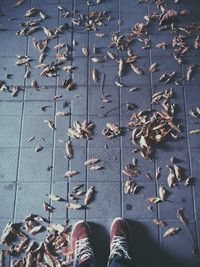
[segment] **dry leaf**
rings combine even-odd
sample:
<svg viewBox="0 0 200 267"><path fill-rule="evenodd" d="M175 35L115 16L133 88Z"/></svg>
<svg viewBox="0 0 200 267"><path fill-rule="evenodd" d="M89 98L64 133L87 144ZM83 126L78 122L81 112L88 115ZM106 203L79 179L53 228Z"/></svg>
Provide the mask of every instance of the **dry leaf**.
<svg viewBox="0 0 200 267"><path fill-rule="evenodd" d="M175 227L171 227L173 228L169 228L163 235L164 239L166 237L170 237L175 235L176 234L177 234L180 229L181 228Z"/></svg>
<svg viewBox="0 0 200 267"><path fill-rule="evenodd" d="M125 183L124 186L124 193L127 194L135 194L138 188L138 187L137 183L129 178Z"/></svg>
<svg viewBox="0 0 200 267"><path fill-rule="evenodd" d="M88 160L84 162L84 165L88 166L86 165L91 165L96 163L100 161L99 160L98 158L91 158L93 159L88 159Z"/></svg>
<svg viewBox="0 0 200 267"><path fill-rule="evenodd" d="M89 55L88 48L84 47L83 46L82 51L83 55L87 57Z"/></svg>
<svg viewBox="0 0 200 267"><path fill-rule="evenodd" d="M127 165L126 165L122 171L122 173L129 177L133 177L137 176L141 174L140 170L138 170L133 164L129 164Z"/></svg>
<svg viewBox="0 0 200 267"><path fill-rule="evenodd" d="M49 195L49 198L52 200L56 201L60 201L62 198L61 197L57 195L52 193L52 194Z"/></svg>
<svg viewBox="0 0 200 267"><path fill-rule="evenodd" d="M177 212L177 217L183 224L187 223L185 217L184 213L184 209L182 208L180 209L178 209Z"/></svg>
<svg viewBox="0 0 200 267"><path fill-rule="evenodd" d="M152 63L154 64L151 64L149 68L149 72L155 72L157 69L157 65L159 64L156 63Z"/></svg>
<svg viewBox="0 0 200 267"><path fill-rule="evenodd" d="M158 197L151 197L147 199L148 202L153 203L157 203L163 201Z"/></svg>
<svg viewBox="0 0 200 267"><path fill-rule="evenodd" d="M87 190L84 201L85 206L87 206L92 200L94 196L95 191L95 187L93 186L92 186Z"/></svg>
<svg viewBox="0 0 200 267"><path fill-rule="evenodd" d="M65 171L64 177L68 177L66 178L72 177L78 174L80 172L74 171L67 171L66 173Z"/></svg>
<svg viewBox="0 0 200 267"><path fill-rule="evenodd" d="M53 130L56 130L55 126L53 122L49 120L44 120L45 123L47 123L49 128Z"/></svg>
<svg viewBox="0 0 200 267"><path fill-rule="evenodd" d="M72 145L70 141L69 140L66 144L66 154L68 159L74 158L73 157L73 149Z"/></svg>
<svg viewBox="0 0 200 267"><path fill-rule="evenodd" d="M158 225L156 226L165 227L166 226L166 222L162 221L164 220L159 219L155 219L153 220L154 224Z"/></svg>
<svg viewBox="0 0 200 267"><path fill-rule="evenodd" d="M165 188L161 185L160 184L159 191L159 195L161 200L164 201L165 201L166 197L166 192Z"/></svg>
<svg viewBox="0 0 200 267"><path fill-rule="evenodd" d="M67 203L66 208L71 209L78 210L82 208L82 205L81 205L77 203Z"/></svg>

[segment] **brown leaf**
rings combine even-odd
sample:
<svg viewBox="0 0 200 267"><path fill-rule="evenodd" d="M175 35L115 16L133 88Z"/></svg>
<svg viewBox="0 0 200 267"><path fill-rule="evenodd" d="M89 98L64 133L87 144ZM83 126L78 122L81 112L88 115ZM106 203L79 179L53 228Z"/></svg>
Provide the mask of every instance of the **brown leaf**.
<svg viewBox="0 0 200 267"><path fill-rule="evenodd" d="M95 69L93 69L92 72L92 79L95 84L98 80L98 71Z"/></svg>
<svg viewBox="0 0 200 267"><path fill-rule="evenodd" d="M82 208L82 205L81 205L77 203L67 203L66 207L69 209L71 209L78 210Z"/></svg>
<svg viewBox="0 0 200 267"><path fill-rule="evenodd" d="M88 48L84 47L83 46L82 51L83 55L87 57L89 55Z"/></svg>
<svg viewBox="0 0 200 267"><path fill-rule="evenodd" d="M122 173L129 177L134 177L140 175L141 172L132 164L127 164L129 165L126 165L122 171Z"/></svg>
<svg viewBox="0 0 200 267"><path fill-rule="evenodd" d="M177 217L183 224L187 223L186 218L185 220L184 209L182 208L180 209L178 209L177 212Z"/></svg>
<svg viewBox="0 0 200 267"><path fill-rule="evenodd" d="M157 69L157 65L159 64L156 63L152 63L154 64L151 64L149 68L149 72L155 72Z"/></svg>
<svg viewBox="0 0 200 267"><path fill-rule="evenodd" d="M159 195L161 200L164 201L165 201L166 197L166 192L165 188L161 185L160 184L159 191Z"/></svg>
<svg viewBox="0 0 200 267"><path fill-rule="evenodd" d="M180 181L183 180L183 176L182 172L183 172L181 167L179 167L179 166L175 164L173 165L176 178Z"/></svg>
<svg viewBox="0 0 200 267"><path fill-rule="evenodd" d="M68 177L66 178L72 177L78 174L80 172L74 171L67 171L66 173L65 171L64 177Z"/></svg>
<svg viewBox="0 0 200 267"><path fill-rule="evenodd" d="M195 69L196 65L192 64L194 65L189 65L187 69L186 78L187 81L191 81L194 69Z"/></svg>
<svg viewBox="0 0 200 267"><path fill-rule="evenodd" d="M99 165L94 165L96 166L91 166L90 169L91 171L96 170L104 169L103 168L103 167Z"/></svg>
<svg viewBox="0 0 200 267"><path fill-rule="evenodd" d="M88 159L88 160L84 162L84 165L88 166L86 165L91 165L96 163L100 161L99 160L98 158L91 158L93 159Z"/></svg>
<svg viewBox="0 0 200 267"><path fill-rule="evenodd" d="M85 206L86 206L92 201L95 191L95 187L93 186L92 186L87 190L84 201Z"/></svg>
<svg viewBox="0 0 200 267"><path fill-rule="evenodd" d="M147 199L148 202L153 203L157 203L163 201L158 197L151 197Z"/></svg>
<svg viewBox="0 0 200 267"><path fill-rule="evenodd" d="M158 225L156 226L165 227L166 226L166 222L162 221L164 220L159 219L155 219L153 220L154 224Z"/></svg>
<svg viewBox="0 0 200 267"><path fill-rule="evenodd" d="M53 130L56 130L55 126L53 122L49 120L44 120L45 123L47 123L49 128Z"/></svg>
<svg viewBox="0 0 200 267"><path fill-rule="evenodd" d="M43 146L39 145L35 148L35 152L38 152L42 150L43 148Z"/></svg>
<svg viewBox="0 0 200 267"><path fill-rule="evenodd" d="M179 232L180 228L176 227L171 227L173 228L169 228L163 235L164 239L166 237L170 237L175 235Z"/></svg>
<svg viewBox="0 0 200 267"><path fill-rule="evenodd" d="M74 158L73 157L73 148L71 142L70 141L66 143L66 154L68 159Z"/></svg>
<svg viewBox="0 0 200 267"><path fill-rule="evenodd" d="M131 68L133 71L135 73L139 75L142 75L143 73L143 71L137 66L133 64L131 64Z"/></svg>
<svg viewBox="0 0 200 267"><path fill-rule="evenodd" d="M161 168L159 167L156 168L156 172L155 176L156 180L160 177L161 172Z"/></svg>
<svg viewBox="0 0 200 267"><path fill-rule="evenodd" d="M61 197L57 195L52 193L52 194L49 195L49 197L51 200L58 201L62 200L62 198Z"/></svg>
<svg viewBox="0 0 200 267"><path fill-rule="evenodd" d="M118 76L121 77L123 73L124 69L124 63L123 59L119 59L118 70Z"/></svg>
<svg viewBox="0 0 200 267"><path fill-rule="evenodd" d="M129 178L125 183L124 186L124 193L127 194L135 194L138 188L138 187L137 183Z"/></svg>

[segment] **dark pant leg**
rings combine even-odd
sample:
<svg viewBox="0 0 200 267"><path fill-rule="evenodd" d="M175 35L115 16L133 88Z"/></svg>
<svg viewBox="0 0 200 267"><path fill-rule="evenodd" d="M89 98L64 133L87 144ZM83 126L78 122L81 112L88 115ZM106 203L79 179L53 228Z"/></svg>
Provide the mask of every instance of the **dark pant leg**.
<svg viewBox="0 0 200 267"><path fill-rule="evenodd" d="M96 266L92 260L90 259L89 259L84 262L79 264L77 261L74 261L73 267L96 267Z"/></svg>
<svg viewBox="0 0 200 267"><path fill-rule="evenodd" d="M109 267L132 267L134 266L132 260L126 259L123 257L118 256L114 256L112 260L110 260L110 262L108 264Z"/></svg>

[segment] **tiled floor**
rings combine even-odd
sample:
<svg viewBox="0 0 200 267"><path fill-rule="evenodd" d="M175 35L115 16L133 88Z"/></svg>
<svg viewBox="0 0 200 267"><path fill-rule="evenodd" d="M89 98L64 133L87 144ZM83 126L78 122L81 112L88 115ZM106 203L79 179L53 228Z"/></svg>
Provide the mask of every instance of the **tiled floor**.
<svg viewBox="0 0 200 267"><path fill-rule="evenodd" d="M133 0L104 0L100 5L87 6L84 0L27 0L18 8L11 7L14 0L0 0L1 12L5 15L0 17L0 28L5 29L0 32L0 80L6 80L7 86L18 85L22 89L15 98L9 92L0 92L0 225L0 231L9 220L19 221L29 214L34 213L47 217L52 222L62 222L68 217L72 223L81 218L89 221L94 232L94 239L97 258L101 266L105 266L108 253L108 231L113 218L120 216L129 219L134 238L133 254L136 266L198 267L200 263L198 256L192 254L190 236L176 216L177 209L184 208L190 232L200 248L200 161L200 135L189 135L190 130L199 127L200 120L189 116L189 110L200 105L199 72L195 73L191 82L184 81L179 86L172 84L176 95L173 101L177 104L176 117L182 128L180 138L176 141L169 140L155 149L154 157L151 161L144 160L139 153L134 155L138 160L138 166L142 174L135 179L141 188L136 195L124 195L123 190L123 182L127 179L122 173L122 168L131 162L133 157L132 151L134 147L130 140L131 132L126 127L132 113L122 105L127 102L134 104L135 110L152 108L151 97L154 92L169 88L158 83L159 77L165 72L176 71L179 78L183 77L187 66L177 64L170 55L173 49L157 49L154 44L165 40L172 42L173 35L163 31L158 32L154 27L150 28L151 49L141 50L141 43L133 43L132 48L135 54L139 55L138 66L145 70L145 75L139 76L128 70L122 78L123 82L127 87L118 89L114 82L118 80L117 65L109 59L101 64L96 64L91 61L93 46L98 48L97 57L105 56L111 41L111 32L120 31L124 34L128 32L133 24L143 20L144 16L156 10L155 5L148 3L139 5ZM71 58L68 63L78 67L72 75L78 87L74 90L68 91L62 87L62 81L69 76L61 70L58 77L46 78L40 76L40 70L34 68L38 61L39 53L32 45L32 37L35 36L37 40L44 38L44 31L38 31L27 37L15 35L22 21L26 21L24 15L27 9L34 7L39 8L50 17L42 23L47 27L55 27L66 22L57 7L58 3L70 11L75 9L86 14L90 11L111 11L112 19L98 31L106 33L105 38L97 38L94 32L86 32L82 26L73 27L73 31L65 31L58 37L50 41L46 59L48 63L54 60L55 52L52 48L55 44L65 42L71 47ZM43 201L48 201L48 194L54 193L66 199L73 186L80 182L84 184L85 190L92 184L96 189L95 199L86 210L67 210L63 202L54 202L55 211L51 214L44 212L42 206ZM194 184L185 188L184 182L175 188L168 190L169 196L164 203L154 205L151 211L146 198L157 195L160 183L168 189L166 178L168 174L166 167L173 156L180 160L180 165L184 168L186 177L194 176ZM65 143L68 139L67 131L74 120L84 121L85 119L95 124L94 137L90 140L71 140L74 147L74 158L69 161L65 158ZM185 24L200 20L199 10L200 4L198 0L182 0L177 6L173 0L168 0L169 6L179 11L188 8L192 13L179 21ZM107 141L100 132L108 121L113 122L125 128L122 136ZM178 235L166 239L162 237L164 229L160 229L152 223L155 218L165 219L168 227L178 226L182 229ZM105 73L104 92L112 101L101 108L101 79L96 85L91 79L92 68L97 68L100 74ZM83 165L84 161L93 157L100 158L104 169L93 172ZM15 66L16 55L26 55L31 57L32 61L29 67ZM199 65L200 61L200 49L190 51L186 61ZM161 167L161 176L157 181L148 180L145 174L150 173L153 177L157 166ZM159 71L150 74L147 70L150 64L155 62L159 63ZM64 173L68 170L77 170L80 174L69 179L64 178ZM55 116L57 111L70 111L72 115L65 117ZM50 130L44 120L50 120L55 123L56 131ZM32 79L38 80L39 90L30 89ZM86 46L90 52L89 57L84 57L81 48ZM32 76L24 80L25 71L29 68ZM40 144L44 149L36 154L35 147ZM109 115L103 118L97 115L109 111ZM130 87L138 87L139 91L129 92ZM54 95L63 95L58 101L53 100ZM118 56L125 57L124 51L118 53ZM11 74L11 78L5 78L6 74ZM47 105L45 112L40 108ZM71 104L66 108L62 107L67 103ZM29 143L32 136L36 138Z"/></svg>

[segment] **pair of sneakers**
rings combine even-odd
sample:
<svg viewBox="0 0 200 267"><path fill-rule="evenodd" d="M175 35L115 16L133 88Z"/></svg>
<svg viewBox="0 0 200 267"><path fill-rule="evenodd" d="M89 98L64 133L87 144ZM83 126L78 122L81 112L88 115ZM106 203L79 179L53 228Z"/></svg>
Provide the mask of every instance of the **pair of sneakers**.
<svg viewBox="0 0 200 267"><path fill-rule="evenodd" d="M79 265L86 261L90 261L94 262L94 254L91 242L91 231L88 223L84 221L78 221L74 226L71 235L71 243L74 254L74 259ZM128 224L124 219L120 218L116 218L112 223L110 231L110 249L109 262L116 256L127 259L130 259L129 252L131 236L130 230Z"/></svg>

